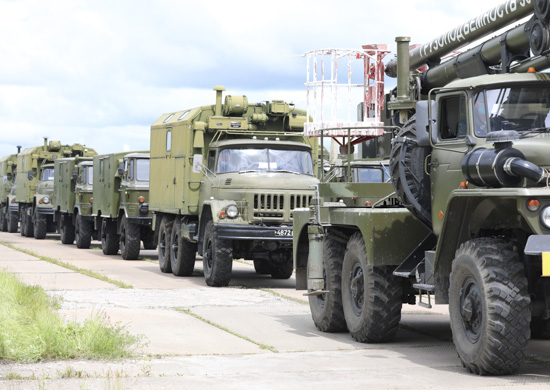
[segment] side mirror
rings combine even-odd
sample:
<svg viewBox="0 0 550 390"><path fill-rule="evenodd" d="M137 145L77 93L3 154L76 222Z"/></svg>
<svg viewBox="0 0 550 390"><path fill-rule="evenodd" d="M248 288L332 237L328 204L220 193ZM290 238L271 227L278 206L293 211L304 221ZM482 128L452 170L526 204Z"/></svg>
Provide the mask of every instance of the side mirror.
<svg viewBox="0 0 550 390"><path fill-rule="evenodd" d="M123 176L124 172L124 164L122 163L118 165L118 169L117 172L119 176Z"/></svg>
<svg viewBox="0 0 550 390"><path fill-rule="evenodd" d="M30 170L28 172L28 180L33 180L33 172L34 171Z"/></svg>
<svg viewBox="0 0 550 390"><path fill-rule="evenodd" d="M78 170L76 169L74 170L73 170L72 174L72 178L73 180L77 180L78 176Z"/></svg>
<svg viewBox="0 0 550 390"><path fill-rule="evenodd" d="M432 118L436 112L436 103L433 101L418 101L416 107L416 132L417 142L419 146L430 146L430 132L433 125L436 120L432 121Z"/></svg>
<svg viewBox="0 0 550 390"><path fill-rule="evenodd" d="M193 157L193 172L196 173L201 173L202 171L203 162L203 158L202 154L195 154Z"/></svg>

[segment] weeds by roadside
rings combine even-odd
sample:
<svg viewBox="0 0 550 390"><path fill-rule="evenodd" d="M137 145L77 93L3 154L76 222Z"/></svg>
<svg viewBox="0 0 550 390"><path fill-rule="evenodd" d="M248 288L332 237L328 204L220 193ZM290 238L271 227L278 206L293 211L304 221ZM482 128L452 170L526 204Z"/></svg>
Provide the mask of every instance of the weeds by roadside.
<svg viewBox="0 0 550 390"><path fill-rule="evenodd" d="M128 333L123 326L116 324L109 324L106 318L99 313L95 313L83 323L73 322L66 322L57 312L60 306L59 299L51 298L40 286L29 286L22 283L14 276L0 270L0 360L23 362L34 362L43 360L64 359L111 359L131 356L131 348L141 342L141 338Z"/></svg>

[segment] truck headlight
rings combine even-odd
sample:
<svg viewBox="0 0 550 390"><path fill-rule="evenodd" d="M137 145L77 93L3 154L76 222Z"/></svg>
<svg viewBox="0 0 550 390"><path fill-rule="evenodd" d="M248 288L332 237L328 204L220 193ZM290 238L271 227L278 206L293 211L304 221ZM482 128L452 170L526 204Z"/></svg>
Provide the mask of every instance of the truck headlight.
<svg viewBox="0 0 550 390"><path fill-rule="evenodd" d="M233 204L228 206L227 205L226 213L229 218L233 218L232 219L237 217L239 212L238 209L239 208L235 205Z"/></svg>
<svg viewBox="0 0 550 390"><path fill-rule="evenodd" d="M550 229L550 206L545 206L547 207L543 208L540 215L540 219L541 223L545 228Z"/></svg>
<svg viewBox="0 0 550 390"><path fill-rule="evenodd" d="M47 204L50 203L50 199L49 196L45 196L39 200L39 203L43 204Z"/></svg>

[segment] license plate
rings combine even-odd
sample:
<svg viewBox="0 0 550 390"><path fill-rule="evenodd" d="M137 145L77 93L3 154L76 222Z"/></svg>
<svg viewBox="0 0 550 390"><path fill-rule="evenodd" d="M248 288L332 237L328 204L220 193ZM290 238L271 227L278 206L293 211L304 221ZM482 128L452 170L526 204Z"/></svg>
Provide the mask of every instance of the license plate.
<svg viewBox="0 0 550 390"><path fill-rule="evenodd" d="M278 229L280 230L275 230L275 236L288 237L292 237L293 235L293 230L291 229Z"/></svg>

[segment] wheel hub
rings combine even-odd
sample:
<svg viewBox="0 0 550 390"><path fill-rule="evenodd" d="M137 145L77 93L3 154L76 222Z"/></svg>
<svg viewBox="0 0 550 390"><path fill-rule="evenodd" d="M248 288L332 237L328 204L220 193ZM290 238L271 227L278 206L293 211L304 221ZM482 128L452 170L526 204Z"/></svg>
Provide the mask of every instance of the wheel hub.
<svg viewBox="0 0 550 390"><path fill-rule="evenodd" d="M359 263L355 263L350 274L350 290L353 309L356 315L360 315L361 314L364 301L364 280L362 267Z"/></svg>
<svg viewBox="0 0 550 390"><path fill-rule="evenodd" d="M475 281L471 276L464 281L460 294L460 314L465 332L470 341L475 342L479 339L481 332L481 326L483 315L482 299L480 291Z"/></svg>

